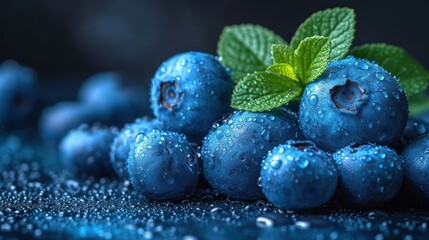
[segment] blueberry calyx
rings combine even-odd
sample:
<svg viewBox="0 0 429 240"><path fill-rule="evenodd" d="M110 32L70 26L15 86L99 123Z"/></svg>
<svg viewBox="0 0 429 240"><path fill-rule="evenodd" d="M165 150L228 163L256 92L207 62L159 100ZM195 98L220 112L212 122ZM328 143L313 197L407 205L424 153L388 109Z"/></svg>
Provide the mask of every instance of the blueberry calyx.
<svg viewBox="0 0 429 240"><path fill-rule="evenodd" d="M222 115L221 122L222 123L226 123L230 118L231 120L231 118L233 115L232 111L231 113L227 113Z"/></svg>
<svg viewBox="0 0 429 240"><path fill-rule="evenodd" d="M366 90L360 87L359 84L348 79L344 85L338 85L334 87L334 88L330 90L331 98L337 108L343 111L348 112L353 114L357 114L359 108L362 104L367 98Z"/></svg>
<svg viewBox="0 0 429 240"><path fill-rule="evenodd" d="M358 148L364 145L367 145L360 142L354 142L356 143L352 143L350 146L350 153L356 153L358 150Z"/></svg>
<svg viewBox="0 0 429 240"><path fill-rule="evenodd" d="M297 141L291 144L291 146L292 146L296 149L303 152L307 152L311 151L316 153L320 151L317 149L315 144L309 141Z"/></svg>
<svg viewBox="0 0 429 240"><path fill-rule="evenodd" d="M174 107L178 106L181 103L182 93L177 93L178 85L179 84L175 81L171 81L173 82L165 82L161 83L161 92L159 101L164 107L170 111L172 111Z"/></svg>

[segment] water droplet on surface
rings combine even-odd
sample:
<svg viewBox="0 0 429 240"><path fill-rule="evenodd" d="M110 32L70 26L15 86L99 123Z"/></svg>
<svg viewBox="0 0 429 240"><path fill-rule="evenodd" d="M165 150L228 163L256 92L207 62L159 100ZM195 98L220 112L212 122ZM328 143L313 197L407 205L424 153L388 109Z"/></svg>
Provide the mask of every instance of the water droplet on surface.
<svg viewBox="0 0 429 240"><path fill-rule="evenodd" d="M381 109L381 106L379 104L375 103L372 104L374 108L378 111L382 110Z"/></svg>
<svg viewBox="0 0 429 240"><path fill-rule="evenodd" d="M304 169L308 167L309 163L310 162L306 159L301 157L302 158L297 158L296 161L297 165L301 168Z"/></svg>
<svg viewBox="0 0 429 240"><path fill-rule="evenodd" d="M264 228L269 228L274 227L274 220L266 216L261 216L257 217L256 221L256 225L259 227Z"/></svg>
<svg viewBox="0 0 429 240"><path fill-rule="evenodd" d="M367 64L363 61L356 61L355 64L356 67L361 70L368 70L369 68L368 64Z"/></svg>
<svg viewBox="0 0 429 240"><path fill-rule="evenodd" d="M385 78L383 74L379 72L378 73L377 71L375 75L378 80L383 81L384 79Z"/></svg>
<svg viewBox="0 0 429 240"><path fill-rule="evenodd" d="M257 180L257 185L260 187L262 187L262 179L260 176Z"/></svg>
<svg viewBox="0 0 429 240"><path fill-rule="evenodd" d="M368 156L363 156L362 160L365 162L370 162L374 159L372 157Z"/></svg>
<svg viewBox="0 0 429 240"><path fill-rule="evenodd" d="M181 66L183 67L187 65L187 59L185 58L183 58L179 60L180 67Z"/></svg>
<svg viewBox="0 0 429 240"><path fill-rule="evenodd" d="M272 160L270 164L273 169L280 169L282 165L282 161L278 159L273 159L275 160Z"/></svg>
<svg viewBox="0 0 429 240"><path fill-rule="evenodd" d="M312 94L309 98L310 105L315 106L318 102L318 96L313 94L313 96Z"/></svg>
<svg viewBox="0 0 429 240"><path fill-rule="evenodd" d="M310 228L311 225L310 222L304 221L297 221L296 223L295 221L295 226L301 229L306 229Z"/></svg>
<svg viewBox="0 0 429 240"><path fill-rule="evenodd" d="M332 72L329 74L329 78L332 79L333 79L337 78L338 74L336 72Z"/></svg>
<svg viewBox="0 0 429 240"><path fill-rule="evenodd" d="M221 140L223 138L224 134L222 130L217 130L216 132L216 136L218 140Z"/></svg>

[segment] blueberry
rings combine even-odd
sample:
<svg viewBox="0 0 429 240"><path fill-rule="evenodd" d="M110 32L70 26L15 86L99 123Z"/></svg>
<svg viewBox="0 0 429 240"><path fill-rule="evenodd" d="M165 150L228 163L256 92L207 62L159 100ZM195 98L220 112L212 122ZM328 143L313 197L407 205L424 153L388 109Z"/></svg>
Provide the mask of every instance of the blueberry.
<svg viewBox="0 0 429 240"><path fill-rule="evenodd" d="M35 107L37 95L36 94L36 73L31 69L21 65L9 59L0 65L0 126L2 127L6 124L14 124L28 121L27 117L31 114Z"/></svg>
<svg viewBox="0 0 429 240"><path fill-rule="evenodd" d="M230 110L230 97L232 93L233 83L228 73L216 58L209 54L198 52L186 52L172 57L163 63L158 69L152 80L151 93L151 105L154 111L155 116L165 125L168 130L185 133L192 141L200 142L215 121L219 119L222 115Z"/></svg>
<svg viewBox="0 0 429 240"><path fill-rule="evenodd" d="M429 123L425 121L417 119L410 119L409 121L408 119L403 135L403 142L404 140L407 144L408 143L421 137L429 134Z"/></svg>
<svg viewBox="0 0 429 240"><path fill-rule="evenodd" d="M365 145L351 145L341 149L334 153L333 157L337 165L339 173L338 195L345 203L360 207L369 207L381 205L390 201L396 196L400 189L402 183L403 173L403 160L392 150L384 146L380 146L371 144Z"/></svg>
<svg viewBox="0 0 429 240"><path fill-rule="evenodd" d="M82 85L78 93L78 100L91 108L97 121L107 125L121 126L125 123L130 122L145 114L147 106L144 105L145 93L140 87L127 84L119 73L113 72L103 72L94 75L87 79Z"/></svg>
<svg viewBox="0 0 429 240"><path fill-rule="evenodd" d="M78 128L71 131L62 139L59 148L60 160L66 168L79 175L85 174L97 177L112 176L113 170L109 161L109 156L110 146L117 133L117 129L113 128L109 128L97 125L90 127L84 124Z"/></svg>
<svg viewBox="0 0 429 240"><path fill-rule="evenodd" d="M125 125L125 126L114 140L111 146L110 155L110 160L113 167L115 171L121 178L125 180L129 179L129 176L127 166L127 161L129 153L131 146L136 140L137 134L146 134L152 131L152 129L162 129L162 124L156 119L142 118L138 118L134 123Z"/></svg>
<svg viewBox="0 0 429 240"><path fill-rule="evenodd" d="M291 139L296 139L300 137L296 115L284 109L279 109L271 112L256 113L243 111L237 111L225 118L222 125L215 124L213 128L204 140L201 153L203 161L204 173L205 178L213 188L230 197L242 200L251 200L263 197L261 189L257 184L260 173L262 159L267 153L272 148Z"/></svg>
<svg viewBox="0 0 429 240"><path fill-rule="evenodd" d="M165 131L154 128L151 132L145 135L141 134L137 136L136 142L132 145L128 160L128 171L130 176L130 180L135 189L141 192L146 196L153 199L158 200L176 199L188 196L194 192L196 188L200 171L200 165L195 147L187 139L185 135L174 132Z"/></svg>
<svg viewBox="0 0 429 240"><path fill-rule="evenodd" d="M91 123L95 121L95 117L91 108L86 105L80 103L68 102L61 102L51 107L45 108L40 118L39 123L39 128L42 138L47 141L56 143L60 141L70 130L78 127L84 123Z"/></svg>
<svg viewBox="0 0 429 240"><path fill-rule="evenodd" d="M404 92L395 78L385 70L373 62L352 57L348 57L331 63L319 79L307 85L301 99L299 115L299 124L304 136L313 141L322 149L332 152L353 143L358 143L362 144L371 143L382 145L393 145L399 141L404 129L408 115L408 103Z"/></svg>
<svg viewBox="0 0 429 240"><path fill-rule="evenodd" d="M320 206L330 200L334 196L338 178L337 171L331 157L327 154L316 147L315 144L309 141L295 141L291 140L282 145L276 147L270 151L262 163L261 176L261 183L263 192L267 198L274 206L287 210L303 210Z"/></svg>
<svg viewBox="0 0 429 240"><path fill-rule="evenodd" d="M412 193L408 195L414 199L422 202L426 204L429 204L429 140L429 136L425 136L412 142L405 147L402 154L404 161L404 169L405 167L404 176L404 187L406 191Z"/></svg>

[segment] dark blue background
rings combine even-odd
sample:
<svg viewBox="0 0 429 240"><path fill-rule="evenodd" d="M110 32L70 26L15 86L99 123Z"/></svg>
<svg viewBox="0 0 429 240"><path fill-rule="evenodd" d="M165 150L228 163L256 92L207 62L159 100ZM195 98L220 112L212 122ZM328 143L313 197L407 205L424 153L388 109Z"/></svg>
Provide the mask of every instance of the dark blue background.
<svg viewBox="0 0 429 240"><path fill-rule="evenodd" d="M177 53L192 50L215 53L218 38L224 26L241 23L258 23L273 30L288 40L302 21L316 11L337 6L347 6L356 9L357 23L355 45L373 42L384 42L404 47L429 69L429 32L426 27L429 22L428 4L422 1L269 1L243 0L239 1L227 0L210 1L184 0L180 1L136 0L77 0L73 1L51 0L0 0L0 61L10 58L35 68L39 74L41 81L48 82L63 83L72 79L81 83L85 78L70 78L70 76L88 76L93 73L105 70L117 70L138 75L138 81L149 82L158 65L164 60Z"/></svg>

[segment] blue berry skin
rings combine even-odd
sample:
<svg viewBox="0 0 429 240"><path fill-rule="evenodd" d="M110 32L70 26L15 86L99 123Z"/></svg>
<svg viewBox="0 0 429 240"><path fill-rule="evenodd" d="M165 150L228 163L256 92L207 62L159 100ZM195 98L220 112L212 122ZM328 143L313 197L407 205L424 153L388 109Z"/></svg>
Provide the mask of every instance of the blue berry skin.
<svg viewBox="0 0 429 240"><path fill-rule="evenodd" d="M154 129L146 135L140 134L137 137L136 142L132 145L128 160L128 171L130 176L130 180L135 189L143 193L146 197L157 200L179 199L189 196L195 191L201 169L200 164L195 147L187 139L185 135L178 133Z"/></svg>
<svg viewBox="0 0 429 240"><path fill-rule="evenodd" d="M70 131L62 140L59 146L59 153L60 159L65 168L70 170L78 175L88 175L96 177L102 177L111 176L113 172L109 159L110 146L117 133L117 128L109 128L97 125L90 127L84 124L78 128Z"/></svg>
<svg viewBox="0 0 429 240"><path fill-rule="evenodd" d="M156 119L142 118L138 118L134 123L125 125L125 126L116 137L113 142L111 146L110 155L110 160L113 167L118 176L124 180L128 180L129 176L127 166L127 161L131 146L135 143L138 134L146 134L152 131L152 129L163 129L162 124Z"/></svg>
<svg viewBox="0 0 429 240"><path fill-rule="evenodd" d="M402 156L404 160L404 169L405 167L404 176L404 190L410 193L409 197L426 204L429 204L429 136L425 136L412 142L405 147L402 152Z"/></svg>
<svg viewBox="0 0 429 240"><path fill-rule="evenodd" d="M209 130L212 124L224 114L230 111L230 99L233 87L233 83L228 73L225 69L215 57L209 54L198 52L186 52L174 56L163 63L158 69L152 80L151 91L151 106L155 115L166 127L169 130L186 134L191 140L199 143Z"/></svg>
<svg viewBox="0 0 429 240"><path fill-rule="evenodd" d="M408 116L408 105L406 95L395 78L385 70L373 62L352 57L331 62L319 79L307 85L301 99L299 115L299 123L302 133L310 140L314 141L318 147L329 152L333 152L352 143L366 144L373 143L380 145L392 145L400 141Z"/></svg>
<svg viewBox="0 0 429 240"><path fill-rule="evenodd" d="M301 138L298 128L297 118L295 114L284 109L279 109L269 112L258 113L242 111L237 111L224 120L222 125L215 124L212 129L203 142L201 154L203 159L204 175L209 184L215 189L232 198L242 200L251 200L263 198L262 190L258 185L262 160L269 150L280 144L292 139L297 139Z"/></svg>
<svg viewBox="0 0 429 240"><path fill-rule="evenodd" d="M103 72L94 75L87 79L82 85L78 93L78 100L84 104L92 108L93 113L97 121L107 125L111 125L120 126L146 114L148 107L142 99L146 98L144 90L137 86L133 86L126 83L120 74L115 72Z"/></svg>
<svg viewBox="0 0 429 240"><path fill-rule="evenodd" d="M329 155L317 148L315 144L309 141L297 141L289 140L286 144L280 145L271 150L262 162L261 177L262 190L270 203L279 208L287 210L303 210L318 207L330 200L333 196L337 185L338 177L334 162Z"/></svg>
<svg viewBox="0 0 429 240"><path fill-rule="evenodd" d="M44 140L48 142L57 143L71 130L78 127L84 123L91 123L95 121L95 117L91 108L84 104L71 102L60 102L53 106L44 109L41 115L39 122L39 130L41 135Z"/></svg>
<svg viewBox="0 0 429 240"><path fill-rule="evenodd" d="M9 123L14 124L28 121L27 117L33 112L36 103L37 93L36 74L33 69L23 66L12 60L8 60L0 65L0 127L3 127L4 125Z"/></svg>
<svg viewBox="0 0 429 240"><path fill-rule="evenodd" d="M372 207L382 205L392 200L398 193L402 183L404 167L402 158L398 156L396 152L387 147L370 144L357 146L352 145L341 149L334 153L333 156L339 172L338 197L344 201L344 203L359 207Z"/></svg>
<svg viewBox="0 0 429 240"><path fill-rule="evenodd" d="M404 140L406 144L412 141L422 137L429 134L429 123L425 121L417 119L410 119L409 121L408 119L403 135L403 142Z"/></svg>

